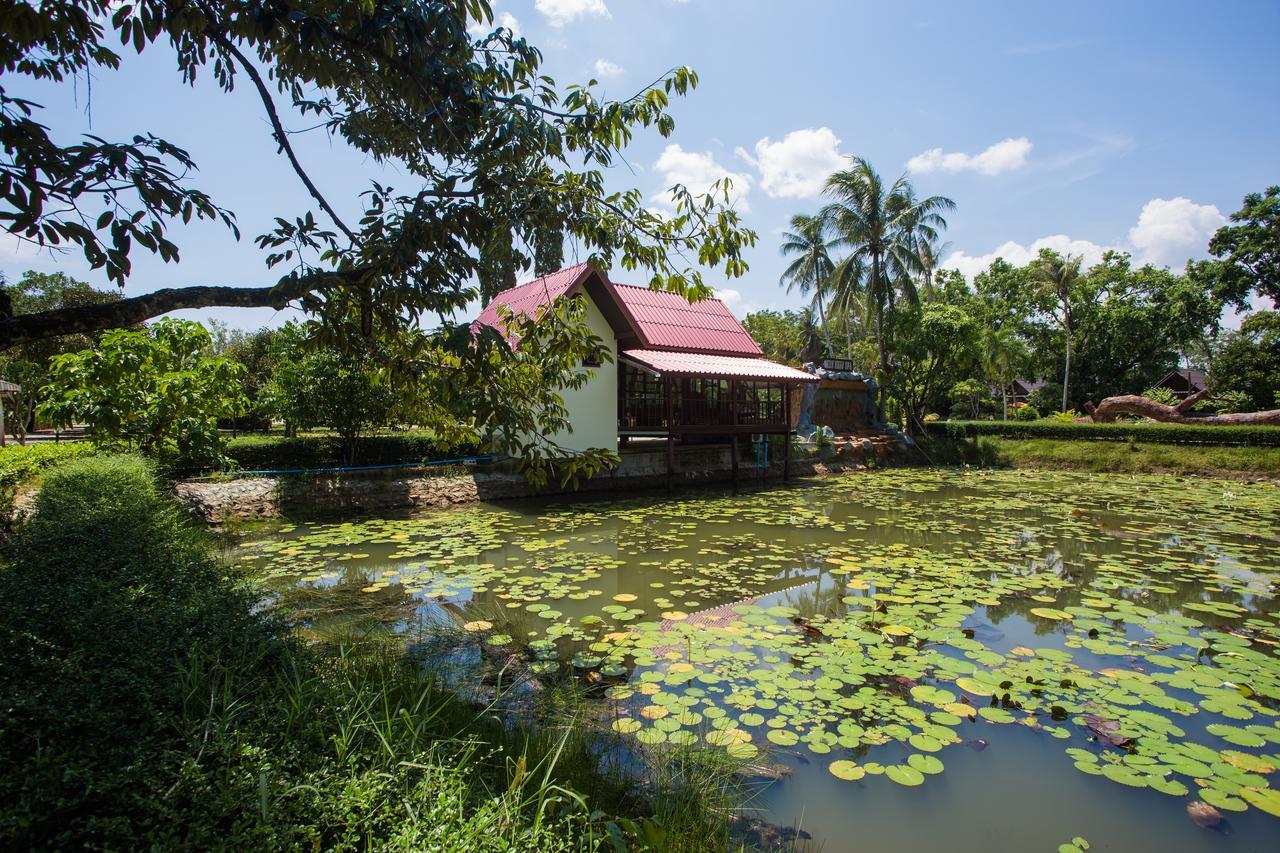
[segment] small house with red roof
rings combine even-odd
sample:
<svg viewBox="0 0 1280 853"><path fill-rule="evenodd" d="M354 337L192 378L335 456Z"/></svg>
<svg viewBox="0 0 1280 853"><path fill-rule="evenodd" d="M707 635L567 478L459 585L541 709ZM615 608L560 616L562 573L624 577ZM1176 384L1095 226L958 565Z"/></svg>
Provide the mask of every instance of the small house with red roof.
<svg viewBox="0 0 1280 853"><path fill-rule="evenodd" d="M498 293L475 323L499 328L499 307L535 318L539 309L557 300L576 298L585 301L587 325L604 341L614 363L582 364L592 375L582 387L561 392L574 430L555 439L567 449L614 448L635 435L666 438L670 470L671 448L676 441L725 439L736 446L741 436L791 433L793 428L792 388L819 380L810 373L766 359L758 345L718 298L691 303L678 294L612 282L604 272L585 262Z"/></svg>

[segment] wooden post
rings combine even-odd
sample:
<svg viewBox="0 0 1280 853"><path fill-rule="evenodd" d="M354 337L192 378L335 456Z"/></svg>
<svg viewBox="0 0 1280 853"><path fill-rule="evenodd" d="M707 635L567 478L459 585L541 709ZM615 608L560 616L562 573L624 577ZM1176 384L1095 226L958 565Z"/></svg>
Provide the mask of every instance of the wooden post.
<svg viewBox="0 0 1280 853"><path fill-rule="evenodd" d="M784 459L783 472L784 482L789 480L790 468L791 434L790 416L791 406L791 401L790 388L784 384L783 387L783 402L785 434L784 447Z"/></svg>
<svg viewBox="0 0 1280 853"><path fill-rule="evenodd" d="M737 380L729 379L728 384L728 389L731 435L731 455L732 487L735 493L738 488L739 446L737 425L738 425L737 391L738 385Z"/></svg>
<svg viewBox="0 0 1280 853"><path fill-rule="evenodd" d="M674 385L671 379L668 375L664 379L667 434L667 485L668 491L673 490L674 480L674 407L673 403Z"/></svg>

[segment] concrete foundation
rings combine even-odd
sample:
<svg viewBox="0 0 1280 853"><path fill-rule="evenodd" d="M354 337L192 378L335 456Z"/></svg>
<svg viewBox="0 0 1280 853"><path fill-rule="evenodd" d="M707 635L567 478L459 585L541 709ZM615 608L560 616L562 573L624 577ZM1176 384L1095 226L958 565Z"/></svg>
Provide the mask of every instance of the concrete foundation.
<svg viewBox="0 0 1280 853"><path fill-rule="evenodd" d="M354 513L442 507L458 504L564 493L558 488L535 489L509 465L499 464L480 467L465 475L439 476L427 471L378 471L194 480L177 483L176 494L198 517L210 523L301 514ZM577 491L590 492L659 490L667 487L665 442L624 449L618 468L581 482ZM728 446L699 445L676 448L675 485L725 483L732 478L732 461ZM832 449L820 459L792 460L792 477L822 476L863 467L870 450L852 445ZM764 471L745 461L740 463L738 477L740 485L781 481L783 472L780 460Z"/></svg>

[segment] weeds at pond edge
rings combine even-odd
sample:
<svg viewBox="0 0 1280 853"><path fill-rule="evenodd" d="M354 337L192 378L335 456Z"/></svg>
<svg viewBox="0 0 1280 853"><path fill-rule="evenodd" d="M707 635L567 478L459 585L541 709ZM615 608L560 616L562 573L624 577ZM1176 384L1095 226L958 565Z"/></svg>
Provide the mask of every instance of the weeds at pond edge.
<svg viewBox="0 0 1280 853"><path fill-rule="evenodd" d="M544 709L526 720L467 702L405 656L381 644L314 647L303 645L215 555L206 534L190 526L154 484L152 469L134 457L98 457L70 463L47 475L32 517L17 530L0 566L0 689L7 698L0 712L0 835L6 847L334 849L610 849L701 850L730 848L735 789L723 764L696 750L666 752L640 774L616 758L616 741L583 724L581 716Z"/></svg>

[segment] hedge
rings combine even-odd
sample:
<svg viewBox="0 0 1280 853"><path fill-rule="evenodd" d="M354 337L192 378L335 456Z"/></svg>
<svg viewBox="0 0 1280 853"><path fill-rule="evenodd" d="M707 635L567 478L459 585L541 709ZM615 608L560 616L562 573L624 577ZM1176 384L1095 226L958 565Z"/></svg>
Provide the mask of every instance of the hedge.
<svg viewBox="0 0 1280 853"><path fill-rule="evenodd" d="M294 438L278 436L243 436L229 441L228 455L240 470L280 470L337 467L344 465L341 440L336 435L305 435ZM410 431L401 433L362 437L357 440L354 456L355 466L387 465L439 460L479 454L480 450L475 443L451 443L440 440L430 431Z"/></svg>
<svg viewBox="0 0 1280 853"><path fill-rule="evenodd" d="M1280 447L1280 426L1206 426L1142 422L1099 424L1043 420L1030 422L1000 421L941 421L925 424L926 430L931 437L956 439L982 436L1027 439L1107 440L1120 441L1131 440L1162 444L1202 444Z"/></svg>
<svg viewBox="0 0 1280 853"><path fill-rule="evenodd" d="M41 441L24 445L12 444L0 450L0 482L17 485L46 469L78 457L93 454L94 448L86 442L45 442Z"/></svg>

